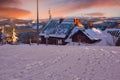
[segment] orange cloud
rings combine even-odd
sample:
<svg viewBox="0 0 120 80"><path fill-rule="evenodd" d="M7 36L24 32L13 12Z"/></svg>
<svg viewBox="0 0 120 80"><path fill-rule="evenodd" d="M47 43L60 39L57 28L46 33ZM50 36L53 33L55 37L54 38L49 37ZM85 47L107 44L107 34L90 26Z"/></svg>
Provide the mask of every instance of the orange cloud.
<svg viewBox="0 0 120 80"><path fill-rule="evenodd" d="M68 15L68 14L79 11L80 10L93 8L97 8L97 9L101 8L116 7L120 9L120 0L39 0L40 18L48 18L49 14L48 16L48 9L51 8L52 17L56 17ZM21 18L25 16L26 17L31 17L36 18L35 7L36 7L35 3L36 5L36 0L0 0L0 16L6 16L10 17ZM21 7L22 9L18 9L19 6L19 8ZM31 16L29 16L27 15L31 14ZM16 13L17 11L17 15ZM96 15L98 15L97 13ZM76 16L75 14L74 16ZM28 10L30 11L27 11ZM99 15L100 17L100 14Z"/></svg>
<svg viewBox="0 0 120 80"><path fill-rule="evenodd" d="M30 12L29 11L17 8L13 8L20 4L20 1L18 0L0 0L0 15L1 17L12 18L20 18L30 14Z"/></svg>
<svg viewBox="0 0 120 80"><path fill-rule="evenodd" d="M30 14L30 12L28 11L16 8L2 7L0 7L0 16L11 18L21 18L22 17Z"/></svg>

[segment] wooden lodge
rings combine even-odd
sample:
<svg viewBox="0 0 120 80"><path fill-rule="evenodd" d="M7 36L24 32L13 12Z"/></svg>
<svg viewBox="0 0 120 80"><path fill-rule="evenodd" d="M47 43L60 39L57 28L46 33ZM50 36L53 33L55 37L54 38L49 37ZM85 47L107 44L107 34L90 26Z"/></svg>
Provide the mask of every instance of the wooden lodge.
<svg viewBox="0 0 120 80"><path fill-rule="evenodd" d="M82 29L78 27L75 27L71 32L70 36L68 37L72 39L72 42L81 42L90 43L94 43L101 40L100 39L99 37L93 30L89 29Z"/></svg>
<svg viewBox="0 0 120 80"><path fill-rule="evenodd" d="M72 42L81 42L79 41L87 43L93 43L101 40L100 39L97 35L96 37L96 33L93 31L91 30L93 29L85 29L84 26L85 25L83 25L76 19L73 21L67 21L69 22L65 21L61 22L62 21L53 20L49 21L47 25L44 27L39 35L40 35L42 45L43 44L51 44L60 45L64 45L68 43L67 40L68 39L72 39Z"/></svg>
<svg viewBox="0 0 120 80"><path fill-rule="evenodd" d="M72 41L73 42L81 42L90 43L94 43L100 40L98 39L92 39L90 38L85 34L81 31L80 30L77 32L72 36L71 35Z"/></svg>
<svg viewBox="0 0 120 80"><path fill-rule="evenodd" d="M61 45L65 45L66 44L65 40L66 40L69 34L73 28L74 26L73 21L72 23L70 22L60 22L62 21L58 22L60 21L51 20L43 29L40 34L41 39L41 43L44 44L50 44Z"/></svg>

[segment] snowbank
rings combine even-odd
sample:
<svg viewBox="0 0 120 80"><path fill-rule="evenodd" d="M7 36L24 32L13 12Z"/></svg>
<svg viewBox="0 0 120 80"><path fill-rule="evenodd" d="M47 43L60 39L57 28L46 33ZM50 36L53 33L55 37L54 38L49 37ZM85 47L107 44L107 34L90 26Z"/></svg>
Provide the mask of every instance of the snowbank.
<svg viewBox="0 0 120 80"><path fill-rule="evenodd" d="M91 44L95 46L115 46L115 44L118 38L109 34L107 31L107 30L104 31L101 31L102 30L96 29L96 28L92 28L92 29L95 33L94 33L94 36L97 35L99 37L99 39L101 39L101 41L99 43ZM96 33L96 34L95 34Z"/></svg>
<svg viewBox="0 0 120 80"><path fill-rule="evenodd" d="M85 46L79 47L81 46L50 46L40 45L38 46L34 44L34 45L31 46L27 45L8 45L0 46L0 80L120 80L120 51L119 47L112 47L106 46L102 47L98 46L88 46L90 47Z"/></svg>

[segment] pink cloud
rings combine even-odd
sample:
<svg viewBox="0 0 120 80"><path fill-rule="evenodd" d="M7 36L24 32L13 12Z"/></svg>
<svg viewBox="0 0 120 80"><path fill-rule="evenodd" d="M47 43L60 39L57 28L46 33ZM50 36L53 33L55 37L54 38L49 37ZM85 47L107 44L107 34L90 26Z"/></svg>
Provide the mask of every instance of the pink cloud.
<svg viewBox="0 0 120 80"><path fill-rule="evenodd" d="M88 9L93 8L99 8L97 9L102 8L115 7L120 8L120 0L76 0L78 1L72 0L63 0L60 2L58 4L56 0L56 4L52 6L57 7L54 11L54 13L57 13L55 15L57 16L69 13L74 12L78 10Z"/></svg>

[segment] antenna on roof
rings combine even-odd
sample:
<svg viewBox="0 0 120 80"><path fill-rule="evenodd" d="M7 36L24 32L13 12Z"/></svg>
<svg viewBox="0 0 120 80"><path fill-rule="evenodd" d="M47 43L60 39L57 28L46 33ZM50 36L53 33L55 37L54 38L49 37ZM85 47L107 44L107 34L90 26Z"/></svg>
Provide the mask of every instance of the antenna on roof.
<svg viewBox="0 0 120 80"><path fill-rule="evenodd" d="M49 20L51 20L52 16L51 14L51 10L50 7L48 12L49 16Z"/></svg>

